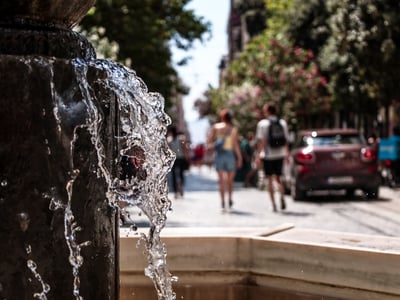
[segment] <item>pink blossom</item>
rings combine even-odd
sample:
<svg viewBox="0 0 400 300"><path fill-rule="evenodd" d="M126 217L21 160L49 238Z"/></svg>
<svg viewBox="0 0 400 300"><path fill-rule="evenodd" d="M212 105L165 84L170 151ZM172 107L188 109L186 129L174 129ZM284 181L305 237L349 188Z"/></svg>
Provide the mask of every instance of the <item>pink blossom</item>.
<svg viewBox="0 0 400 300"><path fill-rule="evenodd" d="M296 46L294 50L294 54L297 56L299 56L301 53L301 48L297 46Z"/></svg>
<svg viewBox="0 0 400 300"><path fill-rule="evenodd" d="M254 88L254 97L258 97L260 96L262 91L260 86L258 85L257 84Z"/></svg>

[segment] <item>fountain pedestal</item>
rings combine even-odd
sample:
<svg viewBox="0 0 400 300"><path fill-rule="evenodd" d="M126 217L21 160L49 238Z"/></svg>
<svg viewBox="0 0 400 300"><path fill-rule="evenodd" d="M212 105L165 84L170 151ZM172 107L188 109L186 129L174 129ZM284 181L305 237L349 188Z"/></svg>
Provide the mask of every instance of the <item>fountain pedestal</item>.
<svg viewBox="0 0 400 300"><path fill-rule="evenodd" d="M21 1L3 1L0 5L0 198L0 299L32 299L118 299L118 225L116 216L117 210L111 206L106 198L107 186L105 178L98 171L98 150L93 143L92 137L85 128L89 110L83 101L86 92L81 82L76 76L76 58L83 62L95 59L94 50L84 38L69 29L84 16L95 0L81 1ZM99 130L104 141L115 134L118 129L113 121L118 115L113 102L98 103L97 110L104 118ZM111 139L104 143L104 161L109 171L117 173L114 161L119 146ZM97 75L94 70L89 76Z"/></svg>

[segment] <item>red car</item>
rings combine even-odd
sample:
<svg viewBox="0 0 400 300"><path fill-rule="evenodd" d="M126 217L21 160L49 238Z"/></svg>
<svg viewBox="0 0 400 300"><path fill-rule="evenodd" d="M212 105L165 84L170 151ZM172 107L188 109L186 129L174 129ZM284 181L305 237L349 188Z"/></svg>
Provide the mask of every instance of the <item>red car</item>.
<svg viewBox="0 0 400 300"><path fill-rule="evenodd" d="M298 200L306 198L309 191L324 190L345 190L347 196L353 196L356 189L361 189L365 194L368 199L377 199L379 195L380 178L378 170L378 165L377 152L376 148L368 146L362 135L356 129L317 129L301 131L297 134L297 139L292 148L290 162L286 169L287 173L284 179L285 185L289 189L293 199Z"/></svg>

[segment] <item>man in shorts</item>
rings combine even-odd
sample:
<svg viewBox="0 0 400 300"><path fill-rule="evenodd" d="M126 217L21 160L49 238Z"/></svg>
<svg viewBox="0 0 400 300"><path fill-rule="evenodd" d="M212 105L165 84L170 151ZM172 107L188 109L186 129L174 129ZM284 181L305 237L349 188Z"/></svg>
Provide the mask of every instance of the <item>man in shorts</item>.
<svg viewBox="0 0 400 300"><path fill-rule="evenodd" d="M267 185L274 212L277 212L277 208L275 200L274 181L280 192L280 200L281 208L283 211L286 207L284 196L284 187L281 179L284 160L289 156L289 150L287 141L283 146L273 147L268 143L268 133L271 122L279 121L283 128L286 139L288 142L288 129L286 121L282 119L278 119L276 106L271 103L266 103L263 108L263 111L265 118L259 121L257 125L256 137L257 139L257 150L256 159L262 164L267 181Z"/></svg>

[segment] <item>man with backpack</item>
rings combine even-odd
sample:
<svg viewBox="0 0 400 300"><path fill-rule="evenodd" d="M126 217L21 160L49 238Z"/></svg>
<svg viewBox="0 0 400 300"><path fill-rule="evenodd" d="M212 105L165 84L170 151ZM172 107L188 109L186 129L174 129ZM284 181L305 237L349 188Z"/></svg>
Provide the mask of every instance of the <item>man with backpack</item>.
<svg viewBox="0 0 400 300"><path fill-rule="evenodd" d="M264 104L263 111L266 117L259 121L257 125L256 137L258 142L257 145L257 163L262 164L266 179L267 179L267 188L268 188L274 212L277 212L277 208L275 200L274 181L280 192L280 200L281 208L283 211L286 207L284 196L284 187L281 179L284 160L289 156L288 139L288 128L285 120L278 118L276 106L271 103Z"/></svg>

